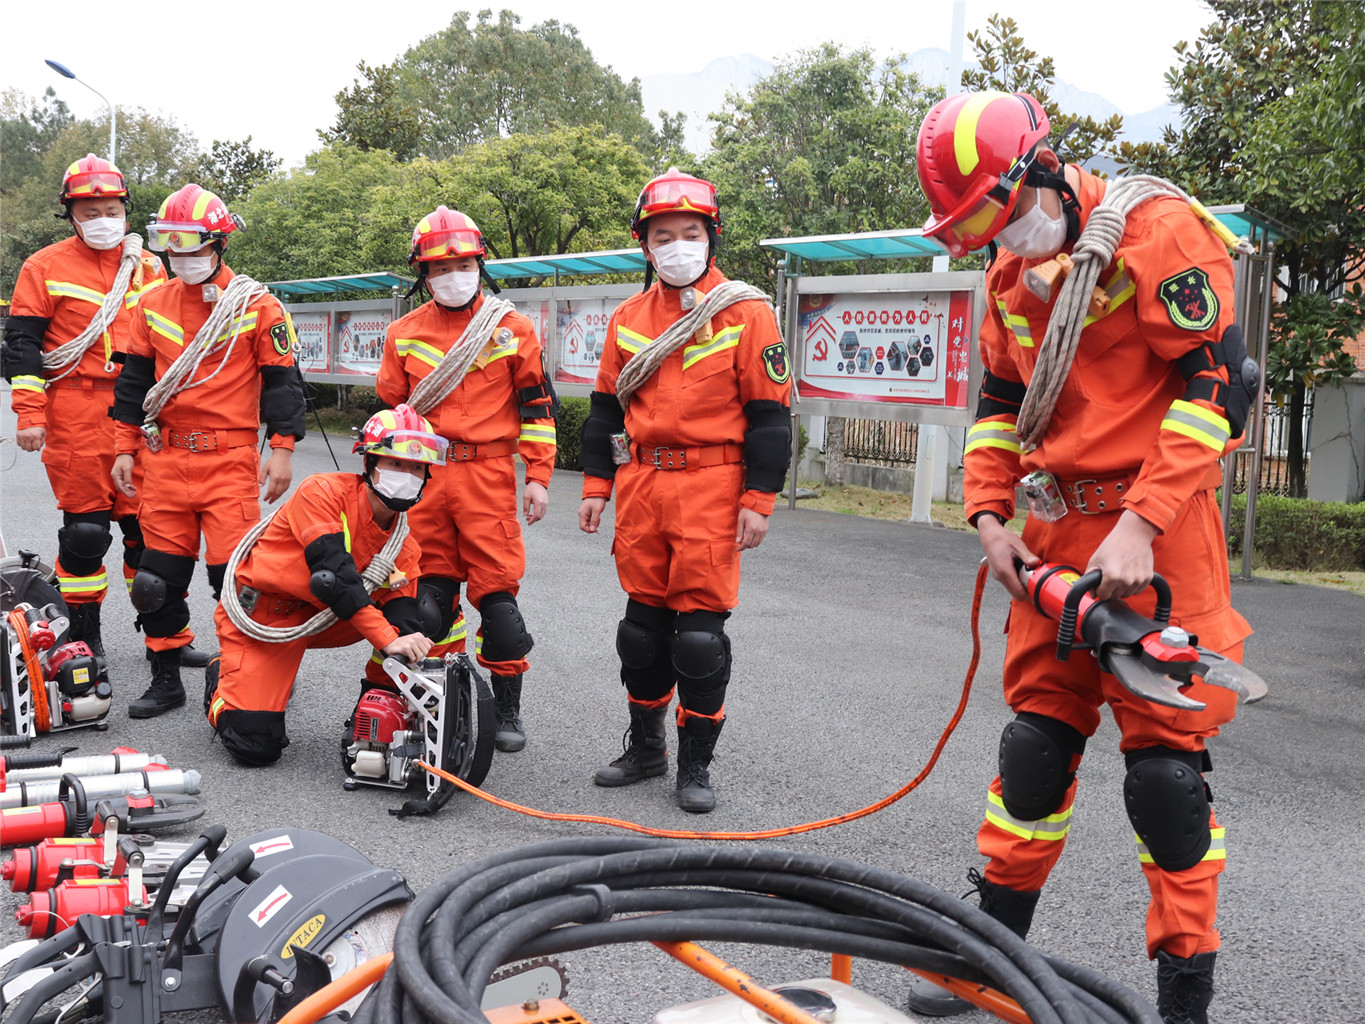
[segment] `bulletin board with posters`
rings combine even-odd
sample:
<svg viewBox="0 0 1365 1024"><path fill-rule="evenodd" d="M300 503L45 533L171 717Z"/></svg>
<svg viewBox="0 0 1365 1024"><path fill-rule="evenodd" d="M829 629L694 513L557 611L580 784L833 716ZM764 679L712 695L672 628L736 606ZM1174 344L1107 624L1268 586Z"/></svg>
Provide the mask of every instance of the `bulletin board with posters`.
<svg viewBox="0 0 1365 1024"><path fill-rule="evenodd" d="M965 426L972 422L981 373L974 345L984 310L983 274L971 270L917 274L789 278L786 333L797 393L793 411L802 414L847 416Z"/></svg>
<svg viewBox="0 0 1365 1024"><path fill-rule="evenodd" d="M376 378L380 365L386 332L394 317L391 302L348 304L350 308L337 309L334 314L334 347L333 374Z"/></svg>
<svg viewBox="0 0 1365 1024"><path fill-rule="evenodd" d="M297 340L295 352L298 367L304 374L330 372L332 345L332 315L330 311L290 311Z"/></svg>
<svg viewBox="0 0 1365 1024"><path fill-rule="evenodd" d="M559 396L586 397L592 392L605 345L607 324L616 308L626 297L640 292L639 284L555 286L531 289L505 289L501 294L532 320L544 346L546 372Z"/></svg>

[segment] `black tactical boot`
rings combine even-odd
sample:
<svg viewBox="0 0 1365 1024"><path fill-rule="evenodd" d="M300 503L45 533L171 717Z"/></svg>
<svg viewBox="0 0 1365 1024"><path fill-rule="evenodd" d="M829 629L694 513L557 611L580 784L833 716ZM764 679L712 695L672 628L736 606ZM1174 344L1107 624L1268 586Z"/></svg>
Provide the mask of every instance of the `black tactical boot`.
<svg viewBox="0 0 1365 1024"><path fill-rule="evenodd" d="M523 675L503 676L493 674L490 679L496 706L496 728L494 743L496 750L504 752L514 752L522 750L527 742L522 721L519 714Z"/></svg>
<svg viewBox="0 0 1365 1024"><path fill-rule="evenodd" d="M85 642L95 656L104 659L106 655L102 644L101 627L101 605L98 601L68 605L68 617L70 621L68 640L72 642Z"/></svg>
<svg viewBox="0 0 1365 1024"><path fill-rule="evenodd" d="M968 878L980 897L980 909L1015 932L1022 939L1026 938L1041 891L1019 891L987 881L977 869L969 869ZM972 1003L957 996L925 978L914 977L907 998L908 1007L919 1015L941 1017L958 1015L977 1008Z"/></svg>
<svg viewBox="0 0 1365 1024"><path fill-rule="evenodd" d="M707 813L715 807L715 795L711 786L708 768L712 758L716 742L724 722L700 716L690 716L679 729L679 742L676 799L679 808L692 813Z"/></svg>
<svg viewBox="0 0 1365 1024"><path fill-rule="evenodd" d="M185 692L180 675L180 649L152 653L152 662L153 675L150 686L141 698L129 703L129 716L133 718L151 718L180 707L185 703Z"/></svg>
<svg viewBox="0 0 1365 1024"><path fill-rule="evenodd" d="M206 668L217 654L198 650L191 644L179 649L181 653L180 667L187 668ZM148 662L153 661L153 652L148 648L145 655Z"/></svg>
<svg viewBox="0 0 1365 1024"><path fill-rule="evenodd" d="M594 775L594 783L599 786L614 787L629 785L647 778L664 774L667 769L667 756L665 720L667 708L646 708L632 701L629 705L631 724L623 738L623 754L608 765L597 770Z"/></svg>
<svg viewBox="0 0 1365 1024"><path fill-rule="evenodd" d="M1207 1009L1214 993L1213 974L1216 952L1201 953L1188 958L1179 958L1159 949L1157 953L1158 1010L1165 1024L1208 1024Z"/></svg>

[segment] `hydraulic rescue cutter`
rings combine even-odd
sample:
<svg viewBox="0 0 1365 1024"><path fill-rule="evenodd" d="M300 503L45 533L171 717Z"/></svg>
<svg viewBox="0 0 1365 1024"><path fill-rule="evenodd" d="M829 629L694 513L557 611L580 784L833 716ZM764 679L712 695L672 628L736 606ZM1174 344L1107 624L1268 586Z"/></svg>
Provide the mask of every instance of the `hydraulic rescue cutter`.
<svg viewBox="0 0 1365 1024"><path fill-rule="evenodd" d="M1091 650L1103 671L1113 674L1132 693L1151 702L1188 710L1203 710L1206 705L1181 691L1197 680L1235 692L1243 704L1258 701L1267 695L1267 685L1256 673L1229 658L1198 645L1198 637L1169 624L1173 598L1169 585L1161 575L1154 575L1151 585L1157 597L1153 618L1144 617L1122 599L1097 600L1091 592L1103 581L1099 569L1083 575L1070 566L1044 563L1033 569L1017 566L1020 579L1038 611L1058 623L1057 659L1068 661L1073 650Z"/></svg>
<svg viewBox="0 0 1365 1024"><path fill-rule="evenodd" d="M400 816L435 813L450 798L456 787L416 765L421 760L478 787L491 766L495 727L495 704L489 684L466 655L459 654L442 659L426 659L413 669L397 658L386 658L382 666L398 692L376 687L364 691L355 709L350 729L342 742L342 762L348 777L344 788L355 789L359 784L404 790L425 780L426 799L409 800L392 812Z"/></svg>
<svg viewBox="0 0 1365 1024"><path fill-rule="evenodd" d="M85 727L105 728L112 695L105 664L84 642L68 642L69 622L68 609L54 583L55 574L30 551L0 559L0 741L0 746L26 745L36 734Z"/></svg>

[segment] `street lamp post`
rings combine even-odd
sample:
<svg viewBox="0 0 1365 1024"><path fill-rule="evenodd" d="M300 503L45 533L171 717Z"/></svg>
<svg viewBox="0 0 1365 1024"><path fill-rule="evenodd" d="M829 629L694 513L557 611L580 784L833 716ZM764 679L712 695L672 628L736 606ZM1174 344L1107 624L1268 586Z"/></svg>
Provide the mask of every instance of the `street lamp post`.
<svg viewBox="0 0 1365 1024"><path fill-rule="evenodd" d="M87 83L77 77L74 72L58 62L49 59L45 61L48 66L64 77L76 81L90 89L108 106L110 114L109 161L112 165L115 161L115 148L116 136L115 113L114 107L106 97Z"/></svg>

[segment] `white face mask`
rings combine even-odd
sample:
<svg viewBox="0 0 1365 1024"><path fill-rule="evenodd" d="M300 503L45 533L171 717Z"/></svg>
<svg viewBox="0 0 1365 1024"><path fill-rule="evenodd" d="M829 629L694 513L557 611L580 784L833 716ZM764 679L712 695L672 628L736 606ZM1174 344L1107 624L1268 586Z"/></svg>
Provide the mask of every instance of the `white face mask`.
<svg viewBox="0 0 1365 1024"><path fill-rule="evenodd" d="M675 287L684 287L699 279L707 269L709 242L704 240L696 241L678 240L651 248L655 271L664 282Z"/></svg>
<svg viewBox="0 0 1365 1024"><path fill-rule="evenodd" d="M462 307L471 301L478 292L480 284L480 275L477 271L453 271L437 277L429 277L426 283L435 300L442 305L454 308Z"/></svg>
<svg viewBox="0 0 1365 1024"><path fill-rule="evenodd" d="M996 243L1023 258L1031 259L1054 255L1066 242L1067 224L1065 214L1053 219L1042 207L1041 188L1036 190L1039 194L1034 206L1022 216L999 231L995 236Z"/></svg>
<svg viewBox="0 0 1365 1024"><path fill-rule="evenodd" d="M409 501L417 498L421 491L425 481L423 475L394 470L376 468L375 473L374 489L380 495L400 501Z"/></svg>
<svg viewBox="0 0 1365 1024"><path fill-rule="evenodd" d="M80 222L79 228L82 239L86 245L95 250L104 251L115 248L121 244L127 233L125 218L106 217Z"/></svg>
<svg viewBox="0 0 1365 1024"><path fill-rule="evenodd" d="M208 280L215 272L215 259L213 255L203 256L188 256L169 253L168 260L171 270L176 277L191 285L201 283Z"/></svg>

